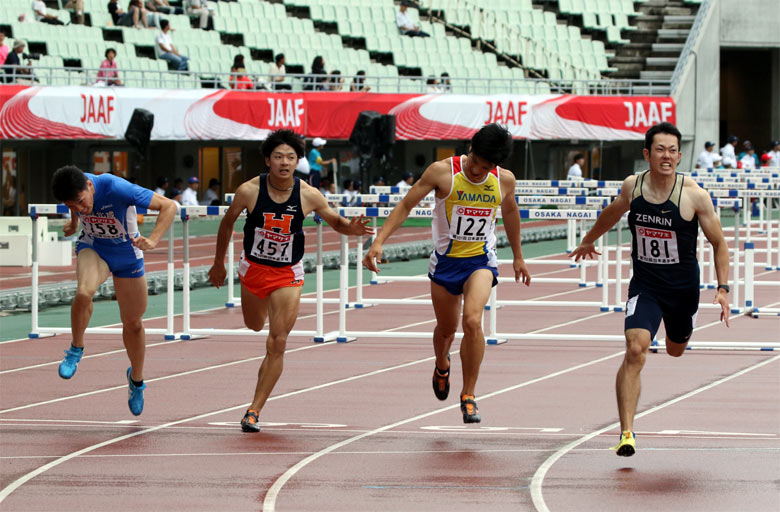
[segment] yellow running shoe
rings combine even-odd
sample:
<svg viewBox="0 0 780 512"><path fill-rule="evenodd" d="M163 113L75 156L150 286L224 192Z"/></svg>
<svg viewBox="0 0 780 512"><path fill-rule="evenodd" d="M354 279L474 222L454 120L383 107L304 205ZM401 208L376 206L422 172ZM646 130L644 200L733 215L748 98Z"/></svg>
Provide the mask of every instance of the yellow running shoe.
<svg viewBox="0 0 780 512"><path fill-rule="evenodd" d="M621 435L619 444L610 449L616 450L618 456L628 457L634 455L636 449L635 434L630 431L624 431Z"/></svg>

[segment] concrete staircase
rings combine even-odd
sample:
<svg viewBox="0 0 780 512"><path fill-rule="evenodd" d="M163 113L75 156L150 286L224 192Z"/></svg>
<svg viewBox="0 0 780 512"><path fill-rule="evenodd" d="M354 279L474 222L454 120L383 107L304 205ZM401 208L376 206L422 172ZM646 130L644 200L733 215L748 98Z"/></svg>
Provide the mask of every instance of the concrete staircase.
<svg viewBox="0 0 780 512"><path fill-rule="evenodd" d="M609 76L616 79L670 80L696 16L697 7L685 4L679 0L651 0L641 4L636 4L636 8L641 14L633 20L638 29L625 35L631 42L616 49L615 57L609 60L611 66L619 69ZM669 93L668 89L664 91L653 91Z"/></svg>

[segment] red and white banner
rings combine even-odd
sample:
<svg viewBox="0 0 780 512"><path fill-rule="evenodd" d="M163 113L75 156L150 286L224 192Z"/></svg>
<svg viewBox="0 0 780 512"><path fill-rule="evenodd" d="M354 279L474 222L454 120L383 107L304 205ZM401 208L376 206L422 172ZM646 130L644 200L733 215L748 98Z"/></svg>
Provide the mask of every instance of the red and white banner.
<svg viewBox="0 0 780 512"><path fill-rule="evenodd" d="M135 108L143 108L156 114L151 140L263 140L271 130L286 128L306 136L339 139L348 139L360 111L371 110L396 116L396 136L398 140L470 139L480 127L493 122L506 126L515 137L536 140L563 139L598 140L623 140L642 139L645 131L654 124L665 121L675 123L675 103L669 97L540 95L383 94L334 92L304 93L272 93L226 90L173 90L83 87L50 87L3 85L0 89L0 139L121 139Z"/></svg>

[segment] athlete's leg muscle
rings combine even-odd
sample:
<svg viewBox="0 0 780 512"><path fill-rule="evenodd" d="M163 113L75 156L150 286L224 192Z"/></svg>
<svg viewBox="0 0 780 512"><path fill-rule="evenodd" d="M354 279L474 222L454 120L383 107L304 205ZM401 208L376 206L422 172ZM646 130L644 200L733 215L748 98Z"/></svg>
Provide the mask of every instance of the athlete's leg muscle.
<svg viewBox="0 0 780 512"><path fill-rule="evenodd" d="M278 380L283 370L283 359L286 347L287 338L295 323L298 313L302 287L283 287L272 292L268 298L269 334L266 344L266 354L258 373L258 379L254 397L250 409L260 411Z"/></svg>
<svg viewBox="0 0 780 512"><path fill-rule="evenodd" d="M489 298L493 280L493 273L486 269L479 269L472 274L464 285L464 300L462 325L464 334L460 352L464 376L462 394L475 395L475 388L485 349L485 341L482 326L482 320L485 306Z"/></svg>
<svg viewBox="0 0 780 512"><path fill-rule="evenodd" d="M242 284L241 287L241 307L244 320L246 327L255 331L261 331L267 318L269 297L261 298L258 297Z"/></svg>
<svg viewBox="0 0 780 512"><path fill-rule="evenodd" d="M137 278L122 278L114 277L113 281L123 327L123 340L132 368L131 379L138 381L143 380L143 370L145 354L145 332L143 327L142 318L147 306L147 284L145 276Z"/></svg>
<svg viewBox="0 0 780 512"><path fill-rule="evenodd" d="M432 302L437 323L433 335L433 343L436 360L436 366L441 370L446 370L450 365L448 356L458 325L460 319L462 299L461 295L453 295L446 290L443 286L431 281L431 292Z"/></svg>
<svg viewBox="0 0 780 512"><path fill-rule="evenodd" d="M72 304L71 310L72 342L75 347L84 347L83 336L91 317L93 309L92 299L97 289L110 275L110 271L106 262L100 258L93 249L87 248L80 250L77 256L77 289Z"/></svg>
<svg viewBox="0 0 780 512"><path fill-rule="evenodd" d="M651 343L651 333L645 329L633 328L625 331L626 341L626 351L623 362L617 374L616 381L616 391L621 427L622 431L633 430L633 421L641 389L641 383L640 374L645 362L647 351Z"/></svg>

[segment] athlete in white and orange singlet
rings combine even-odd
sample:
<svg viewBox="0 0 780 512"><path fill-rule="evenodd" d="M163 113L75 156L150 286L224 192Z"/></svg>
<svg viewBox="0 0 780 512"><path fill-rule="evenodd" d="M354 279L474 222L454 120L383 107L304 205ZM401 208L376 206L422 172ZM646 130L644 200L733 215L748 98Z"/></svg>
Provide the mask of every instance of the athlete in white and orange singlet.
<svg viewBox="0 0 780 512"><path fill-rule="evenodd" d="M266 355L260 367L253 400L240 423L244 432L259 432L258 415L281 374L287 338L297 319L303 278L302 260L304 249L303 219L313 210L338 233L357 236L374 233L362 216L349 220L340 216L331 208L319 190L292 176L297 165L304 152L303 141L291 130L279 130L271 133L261 147L269 172L243 183L237 190L233 200L219 227L215 259L209 273L209 281L219 288L226 279L225 256L236 219L246 209L248 213L244 233L244 246L239 267L241 286L241 305L245 326L259 332L269 318L269 334L266 344Z"/></svg>
<svg viewBox="0 0 780 512"><path fill-rule="evenodd" d="M511 133L499 126L492 124L484 127L473 137L468 155L453 157L433 163L391 213L365 257L364 264L370 270L379 271L376 262L381 260L383 243L402 224L416 204L431 191L435 191L436 202L432 226L434 245L429 267L432 301L437 322L432 336L436 361L432 382L435 396L444 401L449 393L449 353L462 312L463 339L460 350L463 374L463 387L459 396L464 423L479 423L481 419L475 400L475 388L484 352L485 340L481 325L483 312L492 288L498 281L495 228L497 212L500 207L507 236L514 255L513 264L515 279L529 285L531 279L522 256L520 230L520 218L514 194L515 178L511 172L496 166L510 155L512 143Z"/></svg>

